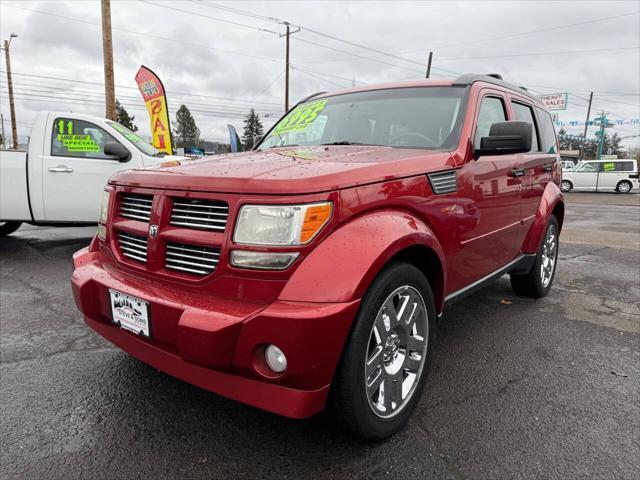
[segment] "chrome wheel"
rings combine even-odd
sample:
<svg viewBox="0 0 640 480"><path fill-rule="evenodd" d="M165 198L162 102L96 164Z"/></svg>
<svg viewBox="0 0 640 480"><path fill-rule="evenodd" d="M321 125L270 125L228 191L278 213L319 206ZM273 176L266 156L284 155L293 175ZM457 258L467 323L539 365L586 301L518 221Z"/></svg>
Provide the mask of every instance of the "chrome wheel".
<svg viewBox="0 0 640 480"><path fill-rule="evenodd" d="M423 297L417 289L407 284L398 288L387 297L378 312L370 334L365 361L365 387L369 404L375 414L383 418L393 417L401 411L411 398L419 382L425 362L429 336L427 310Z"/></svg>
<svg viewBox="0 0 640 480"><path fill-rule="evenodd" d="M571 190L572 186L570 182L568 181L562 181L561 186L561 191L564 192L568 192Z"/></svg>
<svg viewBox="0 0 640 480"><path fill-rule="evenodd" d="M555 225L551 224L548 229L542 246L542 257L540 267L540 271L542 286L546 288L550 284L555 268L557 256L557 231Z"/></svg>

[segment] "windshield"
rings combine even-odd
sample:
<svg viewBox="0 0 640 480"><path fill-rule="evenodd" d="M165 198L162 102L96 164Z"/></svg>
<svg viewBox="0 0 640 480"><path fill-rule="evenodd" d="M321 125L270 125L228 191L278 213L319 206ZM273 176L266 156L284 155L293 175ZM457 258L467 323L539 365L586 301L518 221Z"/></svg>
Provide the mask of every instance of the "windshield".
<svg viewBox="0 0 640 480"><path fill-rule="evenodd" d="M147 141L129 129L116 122L106 122L111 126L128 140L139 150L143 153L150 156L157 156L161 153Z"/></svg>
<svg viewBox="0 0 640 480"><path fill-rule="evenodd" d="M464 109L460 107L466 90L462 87L421 87L380 90L352 93L308 101L297 106L272 129L257 150L290 145L308 145L353 144L380 145L403 148L442 149L454 148L458 142Z"/></svg>

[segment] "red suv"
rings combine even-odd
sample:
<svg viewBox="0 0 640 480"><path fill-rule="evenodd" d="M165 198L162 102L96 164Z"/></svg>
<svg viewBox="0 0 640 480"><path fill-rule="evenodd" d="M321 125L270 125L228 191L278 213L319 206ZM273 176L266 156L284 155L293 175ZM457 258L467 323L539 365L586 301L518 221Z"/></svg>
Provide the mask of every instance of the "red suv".
<svg viewBox="0 0 640 480"><path fill-rule="evenodd" d="M265 136L253 151L118 173L111 178L105 190L98 231L90 246L75 254L72 281L75 300L89 326L129 354L169 374L210 391L287 417L302 418L321 412L330 397L339 415L355 434L366 439L383 439L402 428L418 401L429 371L437 321L446 306L503 274L509 274L516 293L533 297L546 296L553 282L564 210L557 140L549 113L528 92L489 75L464 75L454 80L426 80L370 86L308 97L285 115Z"/></svg>

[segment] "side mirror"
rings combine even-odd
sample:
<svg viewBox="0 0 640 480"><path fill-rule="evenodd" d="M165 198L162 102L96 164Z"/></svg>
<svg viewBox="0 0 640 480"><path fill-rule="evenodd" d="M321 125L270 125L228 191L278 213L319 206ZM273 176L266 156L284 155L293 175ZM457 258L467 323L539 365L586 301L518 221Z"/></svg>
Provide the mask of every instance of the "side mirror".
<svg viewBox="0 0 640 480"><path fill-rule="evenodd" d="M483 155L500 155L522 153L530 151L532 143L532 126L529 122L515 121L493 123L490 128L489 136L481 138L481 144L480 148L475 150L476 158Z"/></svg>
<svg viewBox="0 0 640 480"><path fill-rule="evenodd" d="M109 155L117 158L121 162L127 162L131 157L131 153L126 147L121 144L117 142L107 142L104 147L104 151L105 155Z"/></svg>

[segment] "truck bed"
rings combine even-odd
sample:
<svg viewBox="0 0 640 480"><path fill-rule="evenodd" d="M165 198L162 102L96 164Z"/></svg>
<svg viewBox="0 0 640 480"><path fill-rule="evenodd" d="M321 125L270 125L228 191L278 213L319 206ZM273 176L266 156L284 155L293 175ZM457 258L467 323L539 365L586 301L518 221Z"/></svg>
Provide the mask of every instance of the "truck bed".
<svg viewBox="0 0 640 480"><path fill-rule="evenodd" d="M23 151L14 151L4 150L0 152L0 220L31 220L31 215L29 207L26 169L27 163L27 153Z"/></svg>

